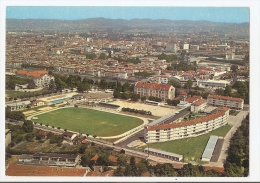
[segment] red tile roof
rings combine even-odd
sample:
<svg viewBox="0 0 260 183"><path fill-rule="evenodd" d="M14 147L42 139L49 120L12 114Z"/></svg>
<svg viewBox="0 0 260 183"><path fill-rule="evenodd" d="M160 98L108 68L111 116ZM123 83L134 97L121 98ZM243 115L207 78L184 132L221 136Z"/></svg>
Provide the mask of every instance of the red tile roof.
<svg viewBox="0 0 260 183"><path fill-rule="evenodd" d="M185 101L191 103L192 103L198 100L198 99L202 99L202 97L200 96L193 95L195 96L187 98L186 97Z"/></svg>
<svg viewBox="0 0 260 183"><path fill-rule="evenodd" d="M135 85L135 87L140 88L146 88L146 89L150 88L154 90L161 90L168 91L170 89L171 85L163 84L151 83L147 83L137 82Z"/></svg>
<svg viewBox="0 0 260 183"><path fill-rule="evenodd" d="M94 157L93 156L91 160L96 161L97 161L97 160L99 156L96 154Z"/></svg>
<svg viewBox="0 0 260 183"><path fill-rule="evenodd" d="M87 173L86 177L87 176L99 176L99 173L94 171Z"/></svg>
<svg viewBox="0 0 260 183"><path fill-rule="evenodd" d="M116 163L117 161L117 157L110 155L109 157L109 161Z"/></svg>
<svg viewBox="0 0 260 183"><path fill-rule="evenodd" d="M241 98L235 98L227 96L215 95L210 94L208 97L209 98L219 99L226 100L236 101L241 102L245 100Z"/></svg>
<svg viewBox="0 0 260 183"><path fill-rule="evenodd" d="M31 71L22 70L18 70L16 73L19 75L24 75L35 78L39 78L46 74L47 74L49 73L45 70L41 70Z"/></svg>
<svg viewBox="0 0 260 183"><path fill-rule="evenodd" d="M203 104L207 102L205 99L201 99L199 100L193 103L195 104L192 105L199 106L202 104Z"/></svg>
<svg viewBox="0 0 260 183"><path fill-rule="evenodd" d="M179 94L182 95L187 95L187 92L183 91L185 90L180 90Z"/></svg>
<svg viewBox="0 0 260 183"><path fill-rule="evenodd" d="M103 176L113 176L114 175L114 171L110 170L105 172L104 172L100 175Z"/></svg>
<svg viewBox="0 0 260 183"><path fill-rule="evenodd" d="M84 176L85 172L86 174L86 169L84 168L64 168L56 167L42 166L24 165L9 165L9 166L6 170L6 175L9 176Z"/></svg>
<svg viewBox="0 0 260 183"><path fill-rule="evenodd" d="M224 168L222 167L215 167L203 166L205 172L206 171L211 170L215 170L222 173L224 172Z"/></svg>

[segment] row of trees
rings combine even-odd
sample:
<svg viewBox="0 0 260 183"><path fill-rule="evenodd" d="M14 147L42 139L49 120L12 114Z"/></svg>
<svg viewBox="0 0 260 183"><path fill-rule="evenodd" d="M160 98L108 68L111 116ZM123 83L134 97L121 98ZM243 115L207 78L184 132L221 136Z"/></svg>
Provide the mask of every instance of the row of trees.
<svg viewBox="0 0 260 183"><path fill-rule="evenodd" d="M157 56L159 60L166 60L167 62L171 62L175 60L177 60L177 56L173 54L167 55L164 53L161 54Z"/></svg>
<svg viewBox="0 0 260 183"><path fill-rule="evenodd" d="M230 140L230 146L228 150L228 155L225 163L224 166L227 176L236 177L245 177L249 175L249 113L244 120L243 120L241 125Z"/></svg>
<svg viewBox="0 0 260 183"><path fill-rule="evenodd" d="M173 100L167 99L166 101L168 105L174 106L178 106L176 105L180 103L180 100Z"/></svg>
<svg viewBox="0 0 260 183"><path fill-rule="evenodd" d="M172 63L170 67L169 65L167 68L167 70L171 70L180 71L180 70L185 71L192 70L196 70L196 65L192 64L187 64L186 62L182 61L178 62L180 63Z"/></svg>
<svg viewBox="0 0 260 183"><path fill-rule="evenodd" d="M123 111L135 113L144 114L151 115L153 114L149 111L144 110L140 110L136 109L128 108L123 107L122 110Z"/></svg>
<svg viewBox="0 0 260 183"><path fill-rule="evenodd" d="M27 69L35 69L40 70L38 69L43 70L54 71L54 66L50 66L36 65L26 64L28 63L23 63L21 66L22 68Z"/></svg>
<svg viewBox="0 0 260 183"><path fill-rule="evenodd" d="M22 85L29 83L29 79L17 77L18 76L11 76L6 78L6 82L5 86L7 90L13 90L15 89L15 85L17 84Z"/></svg>

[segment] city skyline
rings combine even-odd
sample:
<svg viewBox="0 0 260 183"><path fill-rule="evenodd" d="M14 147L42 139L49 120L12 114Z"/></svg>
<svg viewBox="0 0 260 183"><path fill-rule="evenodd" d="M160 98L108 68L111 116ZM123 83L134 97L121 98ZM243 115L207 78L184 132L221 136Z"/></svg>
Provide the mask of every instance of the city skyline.
<svg viewBox="0 0 260 183"><path fill-rule="evenodd" d="M135 19L151 19L156 20L160 19L179 20L204 21L220 22L233 23L240 23L249 22L249 16L250 12L249 8L243 7L154 7L141 7L113 6L106 7L90 6L86 6L82 7L76 6L6 6L6 18L21 19L47 19L70 20L77 20L84 19L101 17L111 19L124 19L128 20Z"/></svg>

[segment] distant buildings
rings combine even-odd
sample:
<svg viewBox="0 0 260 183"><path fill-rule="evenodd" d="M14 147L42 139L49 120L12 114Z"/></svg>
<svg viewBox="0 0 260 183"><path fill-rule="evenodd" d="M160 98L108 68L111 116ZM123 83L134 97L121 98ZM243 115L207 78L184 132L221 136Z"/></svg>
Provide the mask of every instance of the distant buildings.
<svg viewBox="0 0 260 183"><path fill-rule="evenodd" d="M210 94L207 99L207 102L209 105L218 106L228 107L232 109L236 109L240 110L243 109L244 101L244 99L240 98L236 98L225 96L218 95L214 95Z"/></svg>
<svg viewBox="0 0 260 183"><path fill-rule="evenodd" d="M205 134L209 132L227 124L229 115L229 108L225 107L221 107L217 109L217 112L211 114L203 117L194 119L189 121L177 122L177 123L173 121L167 124L160 124L160 121L166 121L172 117L171 115L165 116L157 120L156 119L156 124L152 123L144 127L144 135L146 143L162 142L167 141L185 138L198 136L199 135Z"/></svg>
<svg viewBox="0 0 260 183"><path fill-rule="evenodd" d="M147 97L151 96L155 97L160 98L164 101L165 101L168 99L173 100L175 97L175 89L173 86L166 84L149 83L137 82L134 87L134 93L140 95L140 97L144 96L148 96Z"/></svg>
<svg viewBox="0 0 260 183"><path fill-rule="evenodd" d="M198 86L202 86L206 87L210 86L211 87L220 87L224 88L228 85L230 85L230 81L222 80L198 80L197 83Z"/></svg>

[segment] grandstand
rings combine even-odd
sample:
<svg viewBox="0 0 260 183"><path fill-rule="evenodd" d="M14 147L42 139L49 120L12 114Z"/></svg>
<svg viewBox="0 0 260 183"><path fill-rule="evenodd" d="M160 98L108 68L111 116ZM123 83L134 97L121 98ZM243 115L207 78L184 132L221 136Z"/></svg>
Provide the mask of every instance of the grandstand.
<svg viewBox="0 0 260 183"><path fill-rule="evenodd" d="M100 102L99 101L98 106L101 107L113 109L115 109L115 110L119 108L121 106L117 105L108 103Z"/></svg>
<svg viewBox="0 0 260 183"><path fill-rule="evenodd" d="M175 114L171 114L173 113L169 114L168 114L158 119L153 121L154 122L149 123L148 126L152 126L162 124L166 124L172 122L173 122Z"/></svg>

